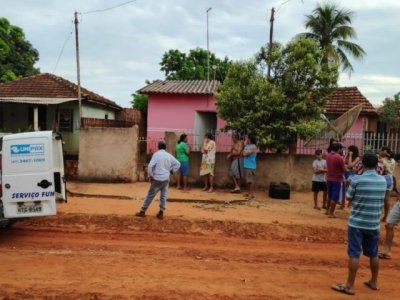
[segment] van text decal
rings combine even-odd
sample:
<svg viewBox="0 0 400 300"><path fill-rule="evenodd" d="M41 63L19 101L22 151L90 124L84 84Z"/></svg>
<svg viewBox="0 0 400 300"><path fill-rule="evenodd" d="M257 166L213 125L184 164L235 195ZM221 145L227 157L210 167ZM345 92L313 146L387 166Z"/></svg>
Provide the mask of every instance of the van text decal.
<svg viewBox="0 0 400 300"><path fill-rule="evenodd" d="M41 197L42 198L50 197L54 197L55 193L54 191L50 192L46 192L44 191L42 192L33 192L17 193L13 193L11 198L14 199L32 199Z"/></svg>
<svg viewBox="0 0 400 300"><path fill-rule="evenodd" d="M11 156L31 155L37 155L44 154L44 145L43 143L41 144L20 144L12 145L10 146Z"/></svg>

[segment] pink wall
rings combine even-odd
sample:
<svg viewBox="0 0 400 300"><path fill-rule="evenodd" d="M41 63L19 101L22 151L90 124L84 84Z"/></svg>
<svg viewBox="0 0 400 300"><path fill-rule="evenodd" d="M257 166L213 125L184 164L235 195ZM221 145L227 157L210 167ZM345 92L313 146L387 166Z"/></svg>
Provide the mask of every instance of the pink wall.
<svg viewBox="0 0 400 300"><path fill-rule="evenodd" d="M173 94L149 94L147 126L148 151L155 150L156 142L164 138L165 131L182 132L187 133L189 138L189 145L194 142L193 134L197 131L195 124L196 112L215 112L216 110L214 97L205 95ZM219 118L217 118L217 130L221 129L225 124L225 122Z"/></svg>

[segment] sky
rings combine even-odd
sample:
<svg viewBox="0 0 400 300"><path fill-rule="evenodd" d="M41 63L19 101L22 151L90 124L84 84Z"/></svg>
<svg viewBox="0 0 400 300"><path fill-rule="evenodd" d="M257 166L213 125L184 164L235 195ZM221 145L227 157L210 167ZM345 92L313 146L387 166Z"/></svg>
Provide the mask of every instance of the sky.
<svg viewBox="0 0 400 300"><path fill-rule="evenodd" d="M184 53L197 47L207 49L207 8L212 8L209 12L209 49L219 57L235 60L250 59L269 40L269 22L271 7L275 7L274 41L286 44L297 34L306 31L304 26L305 16L310 14L320 1L302 0L282 0L276 1L258 0L97 0L0 0L0 16L8 19L11 24L22 28L28 41L39 51L40 58L36 66L43 72L51 73L77 83L77 75L74 24L74 11L78 12L79 25L80 69L82 86L115 102L123 107L131 107L131 94L146 85L145 80L165 79L159 64L164 53L171 49L177 49ZM367 54L361 62L350 58L355 71L351 75L344 73L340 75L339 86L357 86L363 95L375 106L379 106L385 97L391 97L400 90L400 61L399 57L400 29L400 0L335 0L340 7L352 10L354 14L352 25L358 34L357 39L352 41L363 47Z"/></svg>

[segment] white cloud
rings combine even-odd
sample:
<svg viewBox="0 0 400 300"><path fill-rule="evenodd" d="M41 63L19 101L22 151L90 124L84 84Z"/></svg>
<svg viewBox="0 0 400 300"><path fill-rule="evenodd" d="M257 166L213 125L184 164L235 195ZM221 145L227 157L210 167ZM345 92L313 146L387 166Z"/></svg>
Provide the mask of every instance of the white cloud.
<svg viewBox="0 0 400 300"><path fill-rule="evenodd" d="M272 6L278 9L275 16L274 29L274 40L285 43L298 33L305 31L304 25L305 15L310 14L318 1L282 0L273 1L253 0L138 0L127 5L106 12L80 15L79 21L81 53L82 81L85 87L110 99L115 101L122 106L129 106L130 94L143 86L145 80L162 79L159 63L164 52L172 48L184 51L197 47L206 48L206 9L212 7L209 16L210 50L222 57L227 56L231 59L244 59L252 57L269 39L269 19ZM355 16L353 24L359 36L357 42L366 49L367 55L363 62L352 61L355 71L350 79L346 76L341 76L340 86L358 86L361 92L373 103L381 101L384 97L391 96L400 90L399 77L400 63L397 52L400 35L398 16L400 1L390 0L373 1L369 0L357 0L351 1L335 0L340 6L355 11ZM72 22L74 11L82 12L107 8L126 2L122 0L101 1L97 0L84 1L78 0L61 1L37 0L0 0L2 16L8 18L11 23L22 28L27 38L40 53L40 60L38 64L42 71L53 72L61 48L73 26ZM55 73L76 83L76 69L74 39L73 34L66 46Z"/></svg>

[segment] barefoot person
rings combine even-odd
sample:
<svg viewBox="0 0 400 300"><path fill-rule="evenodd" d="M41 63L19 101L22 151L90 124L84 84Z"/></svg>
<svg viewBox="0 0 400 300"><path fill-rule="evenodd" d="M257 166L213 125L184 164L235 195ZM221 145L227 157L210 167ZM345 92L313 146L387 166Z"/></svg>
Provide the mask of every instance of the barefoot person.
<svg viewBox="0 0 400 300"><path fill-rule="evenodd" d="M386 190L386 181L382 176L378 175L375 169L379 160L376 155L371 153L366 153L362 158L362 162L365 170L362 175L353 177L346 195L347 199L351 202L351 210L348 225L348 241L347 252L349 257L348 270L348 277L346 283L332 285L332 289L339 292L350 295L354 295L354 284L359 264L359 260L362 250L364 255L370 258L371 279L363 283L372 290L378 290L378 273L379 269L378 246L380 235L380 217Z"/></svg>
<svg viewBox="0 0 400 300"><path fill-rule="evenodd" d="M242 153L243 156L245 177L248 188L248 193L246 196L247 200L250 200L254 198L254 185L256 169L256 158L258 150L256 143L257 143L256 137L252 135L249 135L246 140L246 144Z"/></svg>
<svg viewBox="0 0 400 300"><path fill-rule="evenodd" d="M312 167L313 165L312 187L314 203L314 209L320 210L320 207L318 205L318 195L319 191L322 191L323 195L322 208L326 209L327 208L326 204L327 200L327 190L325 174L326 174L327 170L326 160L322 158L322 150L318 148L315 152L316 159L313 162Z"/></svg>
<svg viewBox="0 0 400 300"><path fill-rule="evenodd" d="M213 192L214 173L215 163L216 149L216 145L215 141L213 141L211 133L206 133L204 139L201 151L202 153L202 158L200 170L200 176L204 176L204 191Z"/></svg>
<svg viewBox="0 0 400 300"><path fill-rule="evenodd" d="M243 141L238 137L240 136L236 133L232 134L233 145L230 153L228 154L227 159L231 161L230 170L229 169L229 174L232 178L234 183L234 189L230 191L232 192L230 193L240 193L241 191L241 181L244 175L243 162L243 160L241 156L244 146Z"/></svg>
<svg viewBox="0 0 400 300"><path fill-rule="evenodd" d="M383 175L384 176L387 183L387 189L385 197L384 208L384 213L382 219L383 222L385 222L389 211L390 203L389 204L390 198L390 194L393 189L393 175L395 167L395 160L391 157L392 155L390 148L386 146L384 146L380 148L378 155L380 161L382 162L384 166L384 170Z"/></svg>
<svg viewBox="0 0 400 300"><path fill-rule="evenodd" d="M400 221L400 199L398 198L397 200L390 211L390 212L386 220L386 226L385 224L386 231L386 235L384 245L384 250L380 253L379 254L379 258L384 259L390 259L391 257L391 247L393 242L394 234L394 228Z"/></svg>
<svg viewBox="0 0 400 300"><path fill-rule="evenodd" d="M164 141L160 141L158 144L158 148L159 150L155 153L153 155L148 166L148 173L149 179L151 183L148 193L145 199L142 207L140 212L136 213L136 217L144 217L147 215L145 213L157 193L160 191L160 209L156 217L159 219L163 219L166 204L170 173L171 171L176 172L180 167L179 161L175 159L172 155L166 152L166 145Z"/></svg>
<svg viewBox="0 0 400 300"><path fill-rule="evenodd" d="M342 147L340 143L334 143L331 147L331 152L327 155L326 159L327 165L327 173L326 177L327 181L328 197L327 210L326 214L331 218L336 218L335 212L336 204L344 200L344 180L345 164L343 158L339 154L339 152Z"/></svg>

